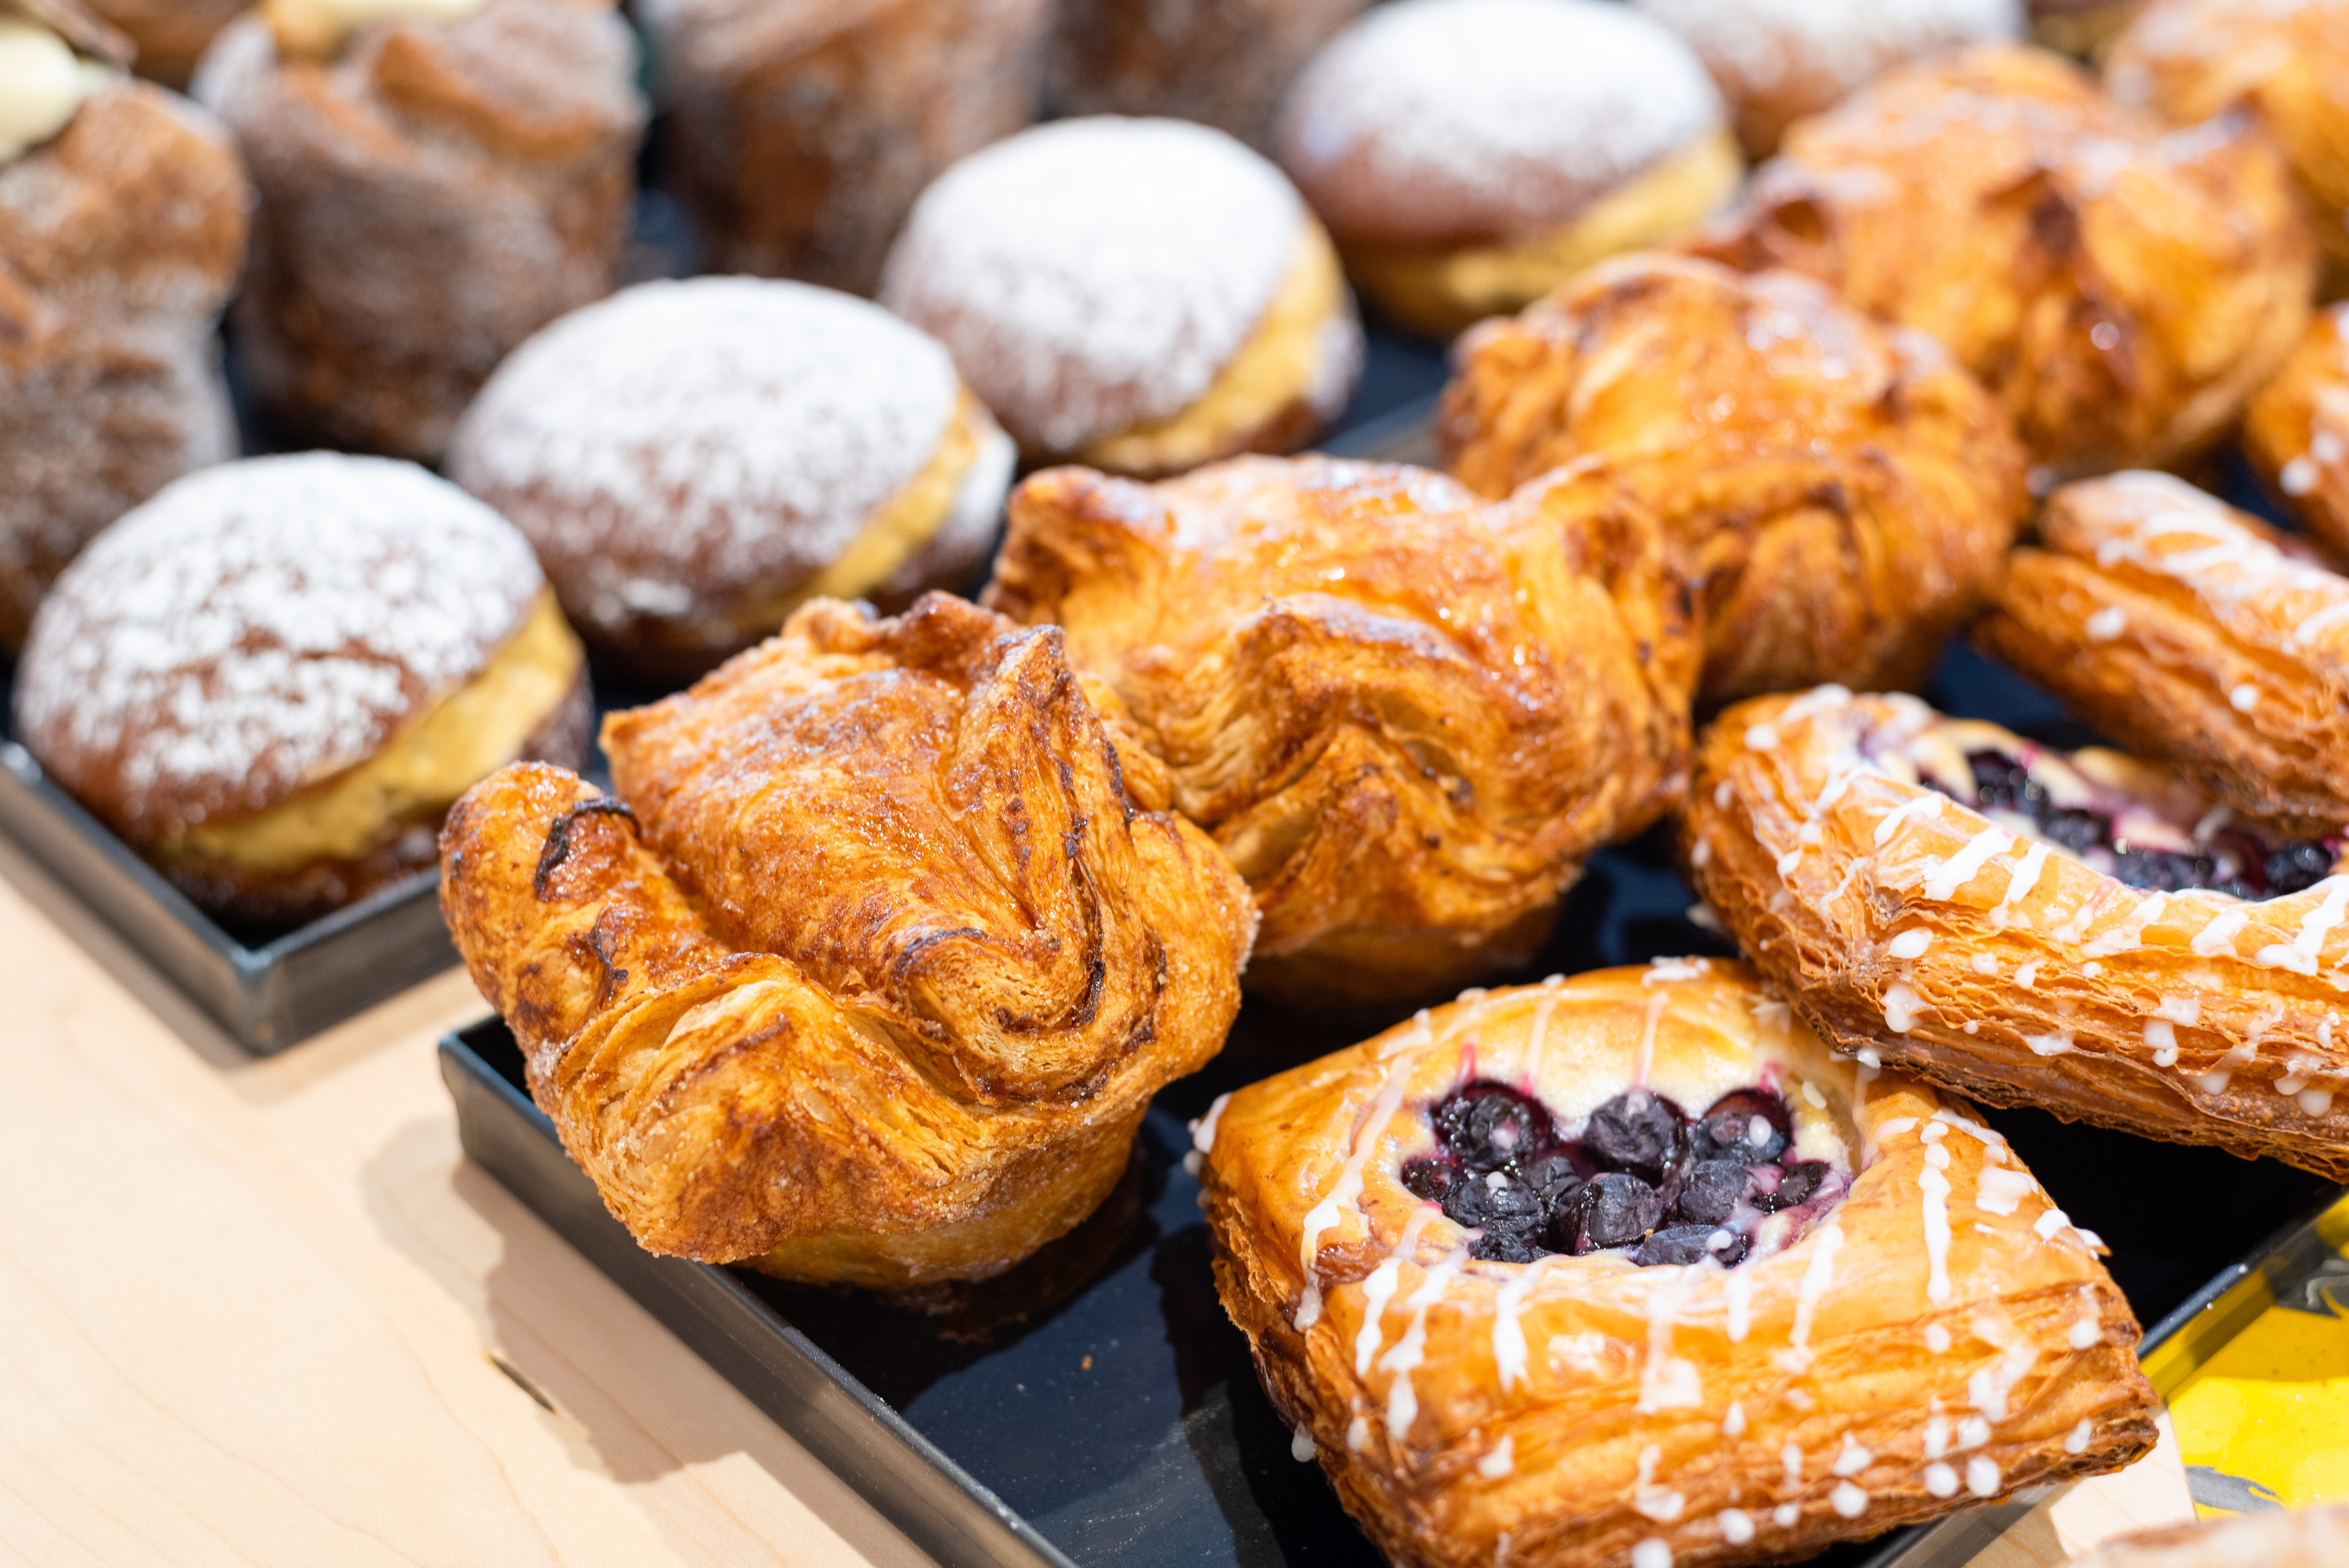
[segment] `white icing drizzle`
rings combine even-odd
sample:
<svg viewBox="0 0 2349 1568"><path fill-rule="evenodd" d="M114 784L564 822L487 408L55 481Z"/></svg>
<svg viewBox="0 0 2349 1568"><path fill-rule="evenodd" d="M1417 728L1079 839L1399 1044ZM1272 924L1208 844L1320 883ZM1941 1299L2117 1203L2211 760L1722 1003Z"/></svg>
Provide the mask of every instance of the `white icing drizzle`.
<svg viewBox="0 0 2349 1568"><path fill-rule="evenodd" d="M1924 1004L1916 991L1905 982L1897 981L1887 986L1881 1008L1887 1028L1895 1035L1905 1035L1912 1028Z"/></svg>
<svg viewBox="0 0 2349 1568"><path fill-rule="evenodd" d="M2253 961L2264 966L2282 967L2303 975L2314 975L2325 934L2341 923L2345 912L2349 913L2349 876L2335 875L2327 877L2308 891L2324 890L2325 895L2318 906L2304 916L2292 943L2270 944L2260 948Z"/></svg>
<svg viewBox="0 0 2349 1568"><path fill-rule="evenodd" d="M1368 1417L1357 1414L1350 1422L1348 1429L1347 1443L1350 1451L1359 1453L1366 1451L1370 1445L1371 1431Z"/></svg>
<svg viewBox="0 0 2349 1568"><path fill-rule="evenodd" d="M1938 816L1948 800L1947 797L1935 790L1927 789L1921 794L1888 812L1878 823L1873 839L1874 847L1881 849L1892 839L1905 822L1913 818Z"/></svg>
<svg viewBox="0 0 2349 1568"><path fill-rule="evenodd" d="M1689 1271L1671 1271L1676 1277L1656 1280L1648 1292L1649 1340L1636 1409L1643 1415L1667 1408L1695 1408L1702 1403L1700 1376L1694 1362L1671 1355L1673 1335L1679 1311L1695 1288Z"/></svg>
<svg viewBox="0 0 2349 1568"><path fill-rule="evenodd" d="M2037 1182L2023 1170L1986 1165L1978 1178L1975 1206L1982 1212L2002 1217L2015 1213L2022 1199L2037 1190Z"/></svg>
<svg viewBox="0 0 2349 1568"><path fill-rule="evenodd" d="M2086 1450L2093 1431L2093 1422L2087 1418L2082 1418L2067 1436L2064 1446L2067 1454L2077 1455Z"/></svg>
<svg viewBox="0 0 2349 1568"><path fill-rule="evenodd" d="M1873 1460L1874 1456L1871 1450L1858 1443L1847 1432L1842 1439L1842 1444L1832 1468L1832 1473L1840 1478L1848 1478L1861 1473Z"/></svg>
<svg viewBox="0 0 2349 1568"><path fill-rule="evenodd" d="M2168 893L2156 892L2140 898L2131 914L2111 930L2082 947L2083 955L2092 957L2109 956L2141 947L2144 931L2164 913L2169 901Z"/></svg>
<svg viewBox="0 0 2349 1568"><path fill-rule="evenodd" d="M1641 1540L1634 1546L1631 1556L1632 1568L1671 1568L1673 1558L1669 1544L1661 1539L1651 1537Z"/></svg>
<svg viewBox="0 0 2349 1568"><path fill-rule="evenodd" d="M1299 1245L1299 1264L1305 1285L1293 1326L1301 1332L1319 1320L1322 1295L1316 1264L1322 1234L1340 1222L1342 1213L1351 1208L1356 1213L1367 1161L1400 1106L1417 1057L1435 1044L1424 1009L1415 1018L1416 1031L1404 1036L1397 1054L1406 1057L1392 1067L1356 1137L1354 1147L1341 1169L1334 1190L1309 1212L1302 1223Z"/></svg>
<svg viewBox="0 0 2349 1568"><path fill-rule="evenodd" d="M1292 1459L1299 1462L1308 1462L1315 1457L1316 1446L1309 1428L1301 1423L1293 1430L1290 1448Z"/></svg>
<svg viewBox="0 0 2349 1568"><path fill-rule="evenodd" d="M1975 1337L2001 1351L2000 1360L1993 1366L1977 1368L1967 1380L1970 1407L1993 1422L2003 1421L2010 1416L2010 1396L2038 1358L2038 1348L2028 1337L2011 1334L2012 1323L2000 1311L1987 1310L1976 1314L1971 1327Z"/></svg>
<svg viewBox="0 0 2349 1568"><path fill-rule="evenodd" d="M1721 1511L1716 1519L1724 1539L1730 1545L1742 1546L1752 1542L1755 1534L1755 1527L1751 1516L1741 1509L1731 1508Z"/></svg>
<svg viewBox="0 0 2349 1568"><path fill-rule="evenodd" d="M1722 1424L1722 1429L1724 1436L1733 1439L1743 1436L1747 1429L1747 1419L1741 1401L1733 1400L1728 1407Z"/></svg>
<svg viewBox="0 0 2349 1568"><path fill-rule="evenodd" d="M1428 1313L1469 1259L1466 1247L1455 1250L1433 1266L1404 1303L1415 1314L1405 1335L1378 1365L1393 1375L1387 1399L1386 1424L1391 1441L1402 1442L1419 1409L1410 1374L1423 1359Z"/></svg>
<svg viewBox="0 0 2349 1568"><path fill-rule="evenodd" d="M1829 1496L1830 1506L1841 1518L1856 1519L1865 1511L1868 1501L1867 1493L1849 1480L1837 1482Z"/></svg>
<svg viewBox="0 0 2349 1568"><path fill-rule="evenodd" d="M1923 1434L1923 1451L1929 1459L1939 1460L1950 1451L1950 1423L1946 1415L1941 1412L1937 1398ZM1944 1344L1946 1347L1946 1330L1944 1330Z"/></svg>
<svg viewBox="0 0 2349 1568"><path fill-rule="evenodd" d="M2189 944L2191 951L2200 956L2233 955L2233 939L2248 922L2251 913L2239 904L2219 909Z"/></svg>
<svg viewBox="0 0 2349 1568"><path fill-rule="evenodd" d="M1993 926L2002 926L2020 913L2019 905L2035 889L2050 861L2052 847L2044 841L2033 841L2028 844L2024 852L2013 865L2007 888L2001 903L1992 909L1989 917Z"/></svg>
<svg viewBox="0 0 2349 1568"><path fill-rule="evenodd" d="M1362 1320L1356 1340L1356 1376L1367 1377L1381 1345L1383 1315L1397 1288L1402 1264L1414 1251L1419 1235L1432 1218L1442 1212L1435 1204L1423 1204L1412 1213L1393 1250L1366 1276L1363 1288L1364 1301ZM1523 1344L1521 1336L1518 1342L1521 1365Z"/></svg>
<svg viewBox="0 0 2349 1568"><path fill-rule="evenodd" d="M1790 1439L1783 1445L1780 1456L1786 1481L1791 1486L1800 1485L1803 1474L1803 1454L1801 1447L1796 1441Z"/></svg>
<svg viewBox="0 0 2349 1568"><path fill-rule="evenodd" d="M1211 1154L1220 1117L1231 1098L1230 1091L1216 1096L1206 1116L1190 1123L1195 1150L1204 1155Z"/></svg>
<svg viewBox="0 0 2349 1568"><path fill-rule="evenodd" d="M1887 944L1888 956L1899 961L1909 962L1920 958L1929 950L1933 934L1926 928L1918 927L1900 932Z"/></svg>
<svg viewBox="0 0 2349 1568"><path fill-rule="evenodd" d="M1937 1304L1949 1300L1951 1291L1947 1260L1951 1233L1946 1200L1951 1191L1951 1183L1941 1171L1929 1167L1919 1174L1918 1182L1922 1197L1922 1224L1929 1265L1928 1299Z"/></svg>
<svg viewBox="0 0 2349 1568"><path fill-rule="evenodd" d="M1808 1342L1813 1318L1819 1302L1833 1281L1835 1257L1846 1239L1837 1222L1829 1219L1812 1237L1813 1254L1798 1284L1789 1346L1775 1355L1778 1364L1795 1374L1806 1370L1814 1356Z"/></svg>
<svg viewBox="0 0 2349 1568"><path fill-rule="evenodd" d="M1926 897L1941 902L1949 901L1982 870L1993 856L2004 851L2017 842L2014 834L1993 825L1981 830L1927 877L1922 888Z"/></svg>
<svg viewBox="0 0 2349 1568"><path fill-rule="evenodd" d="M1678 1491L1654 1484L1654 1473L1661 1460L1661 1447L1651 1443L1640 1454L1638 1463L1638 1478L1632 1503L1636 1511L1660 1522L1670 1522L1678 1519L1684 1508L1684 1499Z"/></svg>
<svg viewBox="0 0 2349 1568"><path fill-rule="evenodd" d="M1952 1342L1947 1326L1938 1322L1928 1325L1924 1334L1924 1337L1928 1349L1937 1355L1948 1353Z"/></svg>
<svg viewBox="0 0 2349 1568"><path fill-rule="evenodd" d="M2041 965L2041 961L2033 960L2018 966L2013 976L2015 984L2023 990L2030 990L2034 987L2036 976Z"/></svg>
<svg viewBox="0 0 2349 1568"><path fill-rule="evenodd" d="M1651 1063L1661 1017L1669 1005L1669 995L1661 991L1650 995L1646 1006L1642 1032L1635 1056L1630 1079L1630 1086L1635 1088L1644 1088Z"/></svg>
<svg viewBox="0 0 2349 1568"><path fill-rule="evenodd" d="M2167 1068L2175 1065L2178 1055L2174 1026L2166 1019L2147 1019L2144 1026L2144 1041L2152 1052L2152 1059L2157 1066Z"/></svg>
<svg viewBox="0 0 2349 1568"><path fill-rule="evenodd" d="M1774 1508L1772 1515L1773 1522L1781 1528L1790 1528L1796 1523L1800 1516L1799 1507L1792 1503L1785 1503Z"/></svg>
<svg viewBox="0 0 2349 1568"><path fill-rule="evenodd" d="M1922 1476L1923 1483L1929 1493L1937 1499L1946 1499L1955 1495L1960 1486L1960 1480L1956 1471L1948 1464L1938 1460L1926 1465Z"/></svg>
<svg viewBox="0 0 2349 1568"><path fill-rule="evenodd" d="M1917 1119L1910 1117L1900 1117L1887 1119L1863 1139L1862 1170L1874 1163L1883 1144L1889 1139L1914 1130L1918 1125Z"/></svg>
<svg viewBox="0 0 2349 1568"><path fill-rule="evenodd" d="M1480 1475L1489 1480L1499 1480L1510 1474L1514 1469L1514 1438L1506 1434L1497 1445L1479 1460L1476 1467Z"/></svg>
<svg viewBox="0 0 2349 1568"><path fill-rule="evenodd" d="M1977 1455L1968 1460L1964 1476L1968 1488L1976 1497L1988 1498L1995 1495L1999 1489L2001 1477L1997 1464L1986 1455Z"/></svg>
<svg viewBox="0 0 2349 1568"><path fill-rule="evenodd" d="M2067 1332L2067 1342L2072 1349L2085 1351L2096 1344L2102 1337L2101 1324L2091 1316L2075 1320Z"/></svg>
<svg viewBox="0 0 2349 1568"><path fill-rule="evenodd" d="M1551 1259L1547 1256L1537 1260L1500 1286L1495 1296L1495 1318L1491 1336L1499 1387L1506 1394L1514 1385L1528 1382L1526 1368L1527 1350L1520 1317L1523 1302Z"/></svg>
<svg viewBox="0 0 2349 1568"><path fill-rule="evenodd" d="M1750 1333L1753 1279L1745 1270L1732 1270L1724 1284L1725 1331L1731 1343L1743 1343ZM1740 1410L1737 1414L1742 1424L1743 1414Z"/></svg>
<svg viewBox="0 0 2349 1568"><path fill-rule="evenodd" d="M1744 739L1747 749L1764 751L1775 749L1780 742L1779 731L1768 724L1757 724L1748 727L1744 734Z"/></svg>

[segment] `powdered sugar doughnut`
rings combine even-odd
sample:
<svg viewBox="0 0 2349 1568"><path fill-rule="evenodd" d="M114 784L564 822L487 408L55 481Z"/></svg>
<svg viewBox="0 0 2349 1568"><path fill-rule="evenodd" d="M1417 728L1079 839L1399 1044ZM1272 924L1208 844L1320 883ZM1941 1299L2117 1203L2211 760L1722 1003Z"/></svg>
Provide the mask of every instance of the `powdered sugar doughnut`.
<svg viewBox="0 0 2349 1568"><path fill-rule="evenodd" d="M564 317L530 341L501 367L456 430L449 469L457 481L513 520L538 552L567 612L589 639L649 675L693 674L775 630L798 601L822 593L898 602L968 575L989 548L1014 459L1010 442L965 387L939 343L868 302L812 285L735 277L642 284Z"/></svg>
<svg viewBox="0 0 2349 1568"><path fill-rule="evenodd" d="M1221 131L1174 120L1095 116L1033 129L962 160L923 193L884 270L882 302L945 341L965 376L1024 448L1036 456L1076 456L1131 471L1164 471L1243 450L1299 445L1343 403L1360 358L1359 330L1323 235L1278 170ZM1087 449L1150 427L1174 427L1195 410L1202 418L1152 450L1119 456Z"/></svg>
<svg viewBox="0 0 2349 1568"><path fill-rule="evenodd" d="M1298 79L1285 108L1278 137L1279 160L1336 237L1358 282L1392 309L1398 306L1378 264L1401 253L1425 259L1468 248L1516 246L1562 233L1641 178L1680 171L1690 191L1655 190L1613 221L1601 248L1583 245L1531 277L1485 283L1480 298L1474 279L1454 280L1444 292L1481 314L1516 308L1605 253L1654 242L1696 222L1733 189L1737 170L1720 96L1698 58L1664 26L1622 5L1594 0L1402 0L1375 9L1340 36ZM1407 319L1426 314L1402 302Z"/></svg>
<svg viewBox="0 0 2349 1568"><path fill-rule="evenodd" d="M68 567L36 615L18 673L15 711L22 740L63 788L211 906L258 919L314 913L397 872L429 864L438 813L476 779L520 755L579 755L586 717L580 652L555 614L525 540L488 508L413 465L329 453L228 463L177 481L109 529ZM445 710L464 721L425 749L439 761L504 736L465 776L430 787L433 768L411 758L345 800L334 792Z"/></svg>
<svg viewBox="0 0 2349 1568"><path fill-rule="evenodd" d="M1828 108L1881 69L1910 58L1982 39L2017 39L2025 26L2022 0L1631 0L1634 5L1681 36L1701 57L1732 106L1741 140L1756 158L1773 152L1785 128L1795 119Z"/></svg>

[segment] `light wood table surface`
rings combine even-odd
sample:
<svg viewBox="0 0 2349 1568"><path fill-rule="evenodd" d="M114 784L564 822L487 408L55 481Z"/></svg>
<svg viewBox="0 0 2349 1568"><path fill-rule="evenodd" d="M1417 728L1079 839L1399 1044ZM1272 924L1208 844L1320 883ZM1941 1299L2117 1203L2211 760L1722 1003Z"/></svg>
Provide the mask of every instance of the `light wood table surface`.
<svg viewBox="0 0 2349 1568"><path fill-rule="evenodd" d="M464 1162L434 1053L439 1034L485 1011L462 973L454 970L275 1058L250 1057L18 851L0 847L0 1563L383 1565L790 1563L795 1568L924 1563L927 1559L486 1174ZM1977 1560L1982 1568L2042 1568L2101 1538L2189 1512L2173 1447L2128 1472L2067 1490Z"/></svg>

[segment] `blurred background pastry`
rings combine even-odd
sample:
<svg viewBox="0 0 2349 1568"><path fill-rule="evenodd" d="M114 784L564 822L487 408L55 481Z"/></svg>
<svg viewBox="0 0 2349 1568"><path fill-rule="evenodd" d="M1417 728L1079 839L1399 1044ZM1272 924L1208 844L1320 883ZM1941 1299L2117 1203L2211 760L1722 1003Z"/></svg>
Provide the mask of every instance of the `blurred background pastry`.
<svg viewBox="0 0 2349 1568"><path fill-rule="evenodd" d="M1059 114L1163 115L1212 125L1260 148L1268 146L1275 111L1290 81L1329 38L1364 9L1368 0L1060 0L1048 66L1047 99Z"/></svg>
<svg viewBox="0 0 2349 1568"><path fill-rule="evenodd" d="M419 469L382 459L316 454L224 464L177 482L109 530L67 570L36 619L16 674L15 717L20 738L56 780L205 910L242 933L264 934L300 924L434 863L441 813L471 784L517 757L580 763L591 718L583 658L523 537L487 508Z"/></svg>
<svg viewBox="0 0 2349 1568"><path fill-rule="evenodd" d="M88 0L90 10L127 36L136 46L135 68L138 74L178 89L185 88L201 56L222 28L252 7L255 0Z"/></svg>
<svg viewBox="0 0 2349 1568"><path fill-rule="evenodd" d="M2313 216L2326 263L2328 294L2339 294L2349 283L2349 0L2295 0L2289 4L2219 0L2148 0L2111 43L2104 57L2105 80L2119 100L2150 108L2174 123L2189 126L2240 106L2256 115L2285 153Z"/></svg>
<svg viewBox="0 0 2349 1568"><path fill-rule="evenodd" d="M2139 0L2027 0L2032 39L2044 47L2084 59L2091 57L2126 26L2138 7Z"/></svg>
<svg viewBox="0 0 2349 1568"><path fill-rule="evenodd" d="M2241 433L2241 450L2285 511L2303 529L2340 558L2349 560L2349 305L2336 304L2319 312L2280 373L2254 397L2245 412Z"/></svg>
<svg viewBox="0 0 2349 1568"><path fill-rule="evenodd" d="M690 677L776 631L799 603L823 594L902 607L926 587L964 584L990 552L1015 459L1011 443L965 385L938 343L874 305L844 294L791 282L711 278L642 284L567 316L533 339L502 366L459 428L450 452L450 476L514 521L532 541L574 624L620 667L656 680Z"/></svg>
<svg viewBox="0 0 2349 1568"><path fill-rule="evenodd" d="M892 239L918 193L954 161L1033 122L1039 110L1050 0L638 0L667 121L669 176L698 219L712 270L794 278L869 294Z"/></svg>
<svg viewBox="0 0 2349 1568"><path fill-rule="evenodd" d="M1223 132L1177 120L1094 117L1035 128L963 160L922 195L885 267L881 302L944 341L968 383L1033 460L1068 459L1129 475L1164 475L1245 451L1285 452L1304 445L1343 407L1361 366L1361 329L1328 236L1276 168Z"/></svg>
<svg viewBox="0 0 2349 1568"><path fill-rule="evenodd" d="M1335 237L1352 279L1374 305L1409 328L1444 336L1483 316L1520 308L1603 256L1678 238L1731 196L1743 170L1720 97L1697 57L1665 27L1621 5L1592 0L1401 0L1375 9L1338 36L1299 78L1282 111L1278 157Z"/></svg>
<svg viewBox="0 0 2349 1568"><path fill-rule="evenodd" d="M252 190L224 130L184 98L126 77L116 63L129 52L119 39L53 3L41 10L77 33L73 42L13 5L0 5L0 646L13 652L23 641L36 603L60 570L98 530L182 473L234 456L237 439L220 372L215 326L244 258Z"/></svg>
<svg viewBox="0 0 2349 1568"><path fill-rule="evenodd" d="M1933 334L2007 406L2044 487L2074 476L2182 460L2215 440L2291 351L2305 323L2316 270L2316 248L2283 156L2254 123L2227 119L2181 135L2148 113L2116 103L2080 68L2040 49L1985 45L1887 73L1837 108L1791 128L1780 156L1758 170L1738 209L1708 232L1698 250L1743 268L1786 267L1822 278L1866 313Z"/></svg>
<svg viewBox="0 0 2349 1568"><path fill-rule="evenodd" d="M616 287L633 194L633 159L647 111L634 86L636 46L609 0L271 0L222 32L199 70L193 91L232 128L261 191L250 272L232 318L238 352L261 408L286 437L429 460L440 454L450 424L502 356L547 321Z"/></svg>
<svg viewBox="0 0 2349 1568"><path fill-rule="evenodd" d="M2018 39L2024 26L2022 0L1633 0L1634 5L1680 35L1703 61L1730 106L1740 139L1750 157L1761 158L1774 152L1785 128L1795 120L1834 107L1862 83L1890 66L1956 46L1988 39Z"/></svg>

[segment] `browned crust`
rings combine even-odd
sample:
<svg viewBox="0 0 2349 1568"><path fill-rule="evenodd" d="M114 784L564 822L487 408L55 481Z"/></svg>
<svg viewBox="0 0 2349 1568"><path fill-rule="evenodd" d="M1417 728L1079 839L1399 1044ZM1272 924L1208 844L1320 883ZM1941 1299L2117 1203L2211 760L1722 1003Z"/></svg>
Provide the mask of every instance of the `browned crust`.
<svg viewBox="0 0 2349 1568"><path fill-rule="evenodd" d="M1143 0L1062 0L1051 41L1047 83L1051 108L1059 115L1117 114L1168 117L1211 124L1265 151L1270 148L1276 110L1292 78L1330 38L1367 7L1367 0L1234 0L1177 11Z"/></svg>
<svg viewBox="0 0 2349 1568"><path fill-rule="evenodd" d="M1517 316L1492 319L1462 340L1436 424L1449 469L1478 491L1495 497L1563 463L1607 476L1654 510L1685 553L1706 614L1704 702L1835 679L1867 690L1920 682L1949 634L1975 611L2027 504L2023 454L2007 418L1971 377L1921 335L1888 331L1845 308L1811 280L1781 272L1745 276L1708 263L1651 253L1604 263Z"/></svg>
<svg viewBox="0 0 2349 1568"><path fill-rule="evenodd" d="M131 47L123 61L134 65L139 74L174 88L184 89L201 56L219 31L253 5L254 0L88 0L88 6L114 26Z"/></svg>
<svg viewBox="0 0 2349 1568"><path fill-rule="evenodd" d="M2315 278L2317 249L2283 158L2259 127L2243 119L2215 120L2184 143L2151 115L2114 103L2084 71L2042 50L1986 46L1888 73L1837 108L1789 129L1781 156L1759 170L1742 205L1693 243L1694 251L1749 270L1784 266L1821 278L1863 312L1930 332L1986 384L2013 417L2025 448L2055 478L2174 461L2213 441L2299 339Z"/></svg>
<svg viewBox="0 0 2349 1568"><path fill-rule="evenodd" d="M2329 888L2240 906L2212 894L2178 894L2127 944L2083 952L2127 927L2145 903L2139 893L2058 852L2014 907L2029 923L1994 915L2011 874L2004 856L1942 899L1922 892L1921 881L1990 824L1962 805L1906 821L1884 845L1875 836L1890 811L1930 790L1887 776L1857 776L1816 819L1816 841L1802 837L1838 762L1867 729L1915 724L1927 710L1864 696L1804 714L1790 697L1760 698L1726 711L1703 737L1682 828L1683 872L1728 932L1820 1034L1848 1051L1873 1050L1888 1064L1998 1105L2023 1105L2168 1141L2213 1145L2247 1158L2271 1156L2336 1181L2349 1181L2349 1093L2313 1112L2272 1082L2296 1074L2326 1089L2349 1081L2349 1038L2334 1044L2327 1019L2340 997L2323 966L2349 959L2349 929L2335 928L2307 975L2259 959L2298 937ZM2217 946L2193 947L2214 915L2243 911L2247 924ZM1921 928L1931 935L1923 956L1900 962L1887 952L1895 934ZM2172 995L2199 1003L2195 1022L2164 1020L2160 1012ZM2149 1023L2168 1030L2178 1055L2171 1066L2158 1064ZM2230 1076L2214 1090L2199 1080L2223 1067ZM1749 744L1757 726L1775 741L1768 749ZM1888 1001L1908 1024L1899 1034L1888 1023ZM2065 1047L2044 1055L2031 1040Z"/></svg>
<svg viewBox="0 0 2349 1568"><path fill-rule="evenodd" d="M1215 1054L1230 1022L1255 920L1243 886L1204 836L1126 793L1113 738L1083 696L1053 631L1030 633L940 593L892 621L828 600L803 608L781 634L673 699L607 719L605 740L625 815L574 776L543 767L506 769L460 800L443 833L443 911L476 983L523 1039L532 1090L616 1214L647 1249L717 1262L750 1260L796 1278L894 1287L993 1274L1074 1226L1114 1183L1152 1093ZM566 821L564 851L542 875L555 822Z"/></svg>
<svg viewBox="0 0 2349 1568"><path fill-rule="evenodd" d="M2337 557L2349 558L2349 340L2342 335L2349 316L2349 304L2335 304L2313 315L2301 342L2280 371L2247 407L2240 432L2240 449L2271 495L2292 519ZM2322 444L2332 460L2318 459L2313 449ZM2286 466L2294 465L2293 483L2284 483Z"/></svg>

